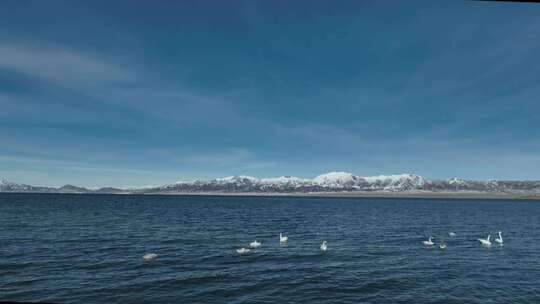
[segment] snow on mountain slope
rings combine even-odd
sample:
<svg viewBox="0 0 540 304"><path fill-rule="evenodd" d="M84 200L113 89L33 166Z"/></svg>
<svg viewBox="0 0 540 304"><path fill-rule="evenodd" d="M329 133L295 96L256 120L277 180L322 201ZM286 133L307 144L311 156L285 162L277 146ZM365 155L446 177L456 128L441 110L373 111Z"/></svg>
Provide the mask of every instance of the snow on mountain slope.
<svg viewBox="0 0 540 304"><path fill-rule="evenodd" d="M216 181L223 182L223 183L234 182L246 183L247 182L253 182L257 181L257 178L249 176L239 175L241 176L231 176L223 178L216 179Z"/></svg>
<svg viewBox="0 0 540 304"><path fill-rule="evenodd" d="M306 179L290 176L283 176L275 178L263 178L261 179L249 176L232 176L205 181L181 182L174 184L159 187L155 190L188 192L217 191L236 191L259 192L281 192L296 191L309 192L332 191L393 191L420 190L426 184L426 180L420 176L411 174L391 175L386 176L360 177L347 172L330 172L317 176L312 179Z"/></svg>
<svg viewBox="0 0 540 304"><path fill-rule="evenodd" d="M389 191L408 190L422 189L426 183L428 181L420 176L412 174L402 174L398 175L384 175L368 177L363 177L371 186L372 189L381 189Z"/></svg>
<svg viewBox="0 0 540 304"><path fill-rule="evenodd" d="M6 191L23 190L27 190L31 188L31 186L23 184L19 184L10 182L5 180L1 180L0 183L0 188L2 191Z"/></svg>
<svg viewBox="0 0 540 304"><path fill-rule="evenodd" d="M338 188L342 188L353 187L357 185L359 178L350 173L344 172L328 172L330 173L323 174L318 176L313 179L313 182L324 187Z"/></svg>
<svg viewBox="0 0 540 304"><path fill-rule="evenodd" d="M248 176L232 176L209 180L197 180L189 182L179 182L172 184L152 187L121 189L112 188L90 189L68 185L59 188L34 186L23 184L12 183L4 180L0 181L0 192L47 192L64 193L68 192L83 193L202 193L223 192L238 193L242 192L267 193L309 192L370 191L396 192L407 191L448 192L460 192L464 191L533 194L540 194L540 181L477 181L454 178L446 180L428 180L421 176L410 174L384 175L363 177L344 172L331 172L307 179L289 176L283 176L275 178L259 178Z"/></svg>
<svg viewBox="0 0 540 304"><path fill-rule="evenodd" d="M54 188L45 187L31 186L31 185L15 183L4 180L0 180L0 192L50 192L54 190L56 189Z"/></svg>
<svg viewBox="0 0 540 304"><path fill-rule="evenodd" d="M273 184L285 183L294 184L309 182L311 180L306 179L302 179L297 177L289 176L280 176L282 177L272 178L266 178L260 179L260 182L264 183Z"/></svg>

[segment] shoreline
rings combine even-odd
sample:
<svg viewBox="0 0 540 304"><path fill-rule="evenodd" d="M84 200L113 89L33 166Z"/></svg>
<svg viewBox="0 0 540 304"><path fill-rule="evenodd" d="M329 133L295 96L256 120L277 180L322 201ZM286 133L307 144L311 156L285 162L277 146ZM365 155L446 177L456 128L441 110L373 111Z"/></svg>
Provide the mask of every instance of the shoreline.
<svg viewBox="0 0 540 304"><path fill-rule="evenodd" d="M478 199L501 200L509 199L514 200L540 200L540 194L498 193L474 192L374 192L370 192L353 191L349 192L288 192L290 193L268 192L182 192L144 193L128 192L106 193L80 192L0 192L0 195L5 194L60 194L83 195L123 195L172 196L212 196L235 197L290 197L335 198L395 198L422 199Z"/></svg>
<svg viewBox="0 0 540 304"><path fill-rule="evenodd" d="M508 199L531 200L540 200L540 194L526 194L504 193L461 192L398 192L394 193L390 192L310 192L272 193L237 192L201 192L197 193L141 193L141 195L168 195L191 196L234 196L257 197L292 197L337 198L409 198L413 199L416 198L423 199L427 198L442 199L497 199L501 200ZM134 193L125 193L129 195Z"/></svg>

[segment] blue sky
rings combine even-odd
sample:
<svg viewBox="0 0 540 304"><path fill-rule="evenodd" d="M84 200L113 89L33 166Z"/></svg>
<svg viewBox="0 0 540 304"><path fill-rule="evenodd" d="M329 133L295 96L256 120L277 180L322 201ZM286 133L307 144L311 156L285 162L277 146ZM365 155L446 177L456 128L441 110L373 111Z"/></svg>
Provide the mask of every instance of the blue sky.
<svg viewBox="0 0 540 304"><path fill-rule="evenodd" d="M540 5L465 1L62 1L7 1L0 3L0 177L12 181L43 185L130 186L150 185L239 174L263 177L287 175L310 177L329 171L347 171L360 175L414 173L432 178L461 177L475 179L540 179L540 63Z"/></svg>

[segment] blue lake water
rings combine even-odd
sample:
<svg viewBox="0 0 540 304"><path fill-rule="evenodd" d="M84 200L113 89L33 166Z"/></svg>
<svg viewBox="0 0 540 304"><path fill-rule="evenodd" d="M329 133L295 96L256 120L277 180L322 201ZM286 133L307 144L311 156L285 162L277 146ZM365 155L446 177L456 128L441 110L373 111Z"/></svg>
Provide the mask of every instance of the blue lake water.
<svg viewBox="0 0 540 304"><path fill-rule="evenodd" d="M69 195L63 194L0 194L0 300L76 303L540 303L540 201L349 198L222 197L202 196ZM503 230L504 246L481 247L477 239L491 234L493 239L499 230ZM262 246L243 256L234 251L256 239L262 242ZM421 242L431 235L437 244L443 237L449 247L443 251L437 247L427 248ZM145 263L141 256L153 251L160 256L153 262ZM286 247L279 244L280 231L290 237ZM328 240L329 250L322 254L318 248L322 240ZM448 237L450 230L457 234L455 238Z"/></svg>

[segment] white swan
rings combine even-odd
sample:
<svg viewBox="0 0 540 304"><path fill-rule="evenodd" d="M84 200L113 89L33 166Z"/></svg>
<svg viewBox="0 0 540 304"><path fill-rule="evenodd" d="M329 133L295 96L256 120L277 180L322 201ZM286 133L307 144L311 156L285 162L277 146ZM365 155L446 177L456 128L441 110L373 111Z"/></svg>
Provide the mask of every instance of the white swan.
<svg viewBox="0 0 540 304"><path fill-rule="evenodd" d="M245 248L241 247L243 248L236 249L236 252L239 254L244 254L250 252L250 249L249 248Z"/></svg>
<svg viewBox="0 0 540 304"><path fill-rule="evenodd" d="M261 246L262 243L256 240L252 242L249 245L249 247L253 248L257 248Z"/></svg>
<svg viewBox="0 0 540 304"><path fill-rule="evenodd" d="M328 248L327 241L323 241L320 246L320 250L324 252L327 251Z"/></svg>
<svg viewBox="0 0 540 304"><path fill-rule="evenodd" d="M492 236L488 235L489 236L485 239L478 239L479 242L484 246L488 247L492 245L491 240L490 242L490 237Z"/></svg>
<svg viewBox="0 0 540 304"><path fill-rule="evenodd" d="M502 246L503 244L502 232L500 230L498 233L499 237L494 240L498 243Z"/></svg>
<svg viewBox="0 0 540 304"><path fill-rule="evenodd" d="M427 246L431 246L435 244L434 243L432 240L434 238L430 236L428 240L422 241L423 244Z"/></svg>
<svg viewBox="0 0 540 304"><path fill-rule="evenodd" d="M288 242L288 238L287 236L283 236L281 232L279 238L280 239L280 243L284 243Z"/></svg>
<svg viewBox="0 0 540 304"><path fill-rule="evenodd" d="M443 250L447 248L447 246L445 242L443 241L439 244L439 248Z"/></svg>
<svg viewBox="0 0 540 304"><path fill-rule="evenodd" d="M156 253L148 253L144 255L143 256L143 260L147 262L155 260L158 256Z"/></svg>
<svg viewBox="0 0 540 304"><path fill-rule="evenodd" d="M449 236L451 237L455 237L456 235L457 234L453 232L449 232Z"/></svg>

